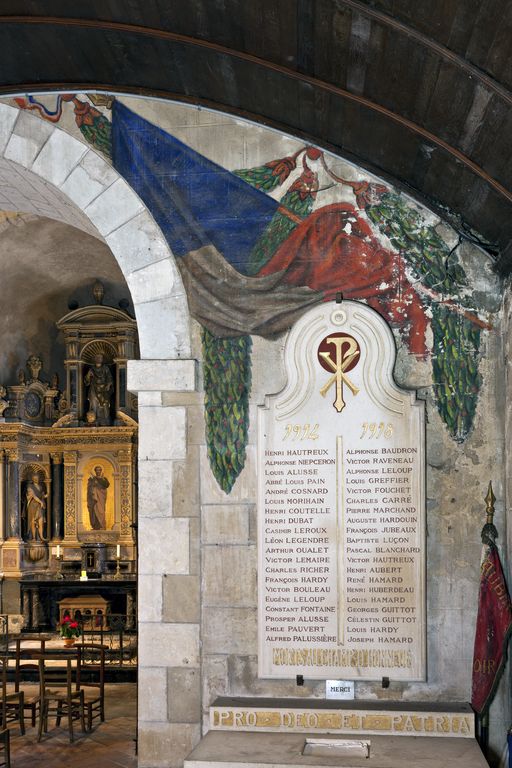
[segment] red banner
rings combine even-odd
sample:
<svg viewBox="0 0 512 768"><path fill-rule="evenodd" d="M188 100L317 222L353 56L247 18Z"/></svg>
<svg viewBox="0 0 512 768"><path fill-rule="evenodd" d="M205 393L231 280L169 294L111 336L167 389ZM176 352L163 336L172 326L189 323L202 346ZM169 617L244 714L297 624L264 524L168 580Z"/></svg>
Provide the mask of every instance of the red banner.
<svg viewBox="0 0 512 768"><path fill-rule="evenodd" d="M478 714L485 711L489 705L506 659L508 639L512 628L512 607L497 548L489 546L481 566L480 590L474 649L472 687L472 706Z"/></svg>

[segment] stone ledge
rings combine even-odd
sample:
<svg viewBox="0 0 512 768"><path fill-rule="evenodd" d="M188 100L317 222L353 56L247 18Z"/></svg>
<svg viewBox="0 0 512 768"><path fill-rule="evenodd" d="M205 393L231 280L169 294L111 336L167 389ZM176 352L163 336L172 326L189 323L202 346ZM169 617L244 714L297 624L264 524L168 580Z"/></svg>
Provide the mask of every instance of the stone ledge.
<svg viewBox="0 0 512 768"><path fill-rule="evenodd" d="M283 768L300 768L316 766L336 766L340 768L366 764L377 765L382 768L439 768L446 766L453 768L485 768L487 763L476 740L455 738L433 739L409 735L399 737L380 735L370 736L370 760L349 757L328 757L324 755L304 755L305 736L314 737L318 734L220 732L211 730L187 757L184 764L185 768ZM356 741L362 737L354 735ZM329 742L335 741L330 737Z"/></svg>

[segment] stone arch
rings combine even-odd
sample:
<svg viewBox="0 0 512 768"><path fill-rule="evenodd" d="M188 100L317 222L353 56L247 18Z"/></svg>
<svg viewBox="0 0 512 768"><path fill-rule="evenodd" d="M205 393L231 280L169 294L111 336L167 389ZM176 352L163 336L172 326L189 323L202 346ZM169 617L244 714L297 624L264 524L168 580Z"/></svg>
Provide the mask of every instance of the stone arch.
<svg viewBox="0 0 512 768"><path fill-rule="evenodd" d="M96 236L109 246L121 269L131 292L138 326L141 358L168 359L187 357L190 351L188 306L180 275L169 247L159 228L144 204L123 178L98 153L57 126L42 121L36 116L2 103L0 107L0 176L4 181L0 195L0 209L24 211L59 220ZM169 330L162 334L163 326Z"/></svg>
<svg viewBox="0 0 512 768"><path fill-rule="evenodd" d="M141 359L129 362L128 388L139 395L138 573L139 682L138 723L139 765L151 765L154 753L155 734L163 739L160 749L164 750L172 728L168 721L168 668L199 668L199 619L184 624L182 618L164 616L163 597L166 578L192 579L192 560L189 555L192 528L188 519L173 517L173 474L177 475L176 464L185 460L187 447L185 408L167 403L174 393L192 392L196 387L195 362L190 359L189 312L184 288L171 251L158 226L140 199L122 177L96 152L58 127L8 105L0 103L0 210L28 212L62 221L95 236L109 246L120 267L130 290L137 321ZM191 747L198 739L200 725L187 725Z"/></svg>

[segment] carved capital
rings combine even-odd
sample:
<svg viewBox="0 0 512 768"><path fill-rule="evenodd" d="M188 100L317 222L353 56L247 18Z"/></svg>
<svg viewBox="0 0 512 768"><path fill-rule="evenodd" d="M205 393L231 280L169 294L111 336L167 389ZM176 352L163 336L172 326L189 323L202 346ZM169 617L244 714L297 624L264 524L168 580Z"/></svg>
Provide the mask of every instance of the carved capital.
<svg viewBox="0 0 512 768"><path fill-rule="evenodd" d="M54 452L53 452L49 454L54 465L55 464L61 464L63 460L63 454L59 452L58 453Z"/></svg>
<svg viewBox="0 0 512 768"><path fill-rule="evenodd" d="M63 454L63 460L65 465L70 465L74 466L77 462L78 454L76 451L65 451Z"/></svg>

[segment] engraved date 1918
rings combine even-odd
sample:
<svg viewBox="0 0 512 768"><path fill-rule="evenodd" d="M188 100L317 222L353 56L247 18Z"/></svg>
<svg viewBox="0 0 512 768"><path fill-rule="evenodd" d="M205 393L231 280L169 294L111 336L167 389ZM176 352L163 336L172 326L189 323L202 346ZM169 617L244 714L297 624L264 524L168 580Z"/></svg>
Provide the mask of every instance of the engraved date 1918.
<svg viewBox="0 0 512 768"><path fill-rule="evenodd" d="M285 432L283 440L287 440L289 439L293 442L297 441L312 440L317 440L319 437L318 431L319 427L318 423L312 425L308 423L306 424L287 424L285 428Z"/></svg>
<svg viewBox="0 0 512 768"><path fill-rule="evenodd" d="M393 426L391 423L379 422L380 423L374 422L369 423L365 421L362 425L362 431L359 439L380 439L381 437L388 439L392 437L393 433Z"/></svg>

